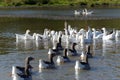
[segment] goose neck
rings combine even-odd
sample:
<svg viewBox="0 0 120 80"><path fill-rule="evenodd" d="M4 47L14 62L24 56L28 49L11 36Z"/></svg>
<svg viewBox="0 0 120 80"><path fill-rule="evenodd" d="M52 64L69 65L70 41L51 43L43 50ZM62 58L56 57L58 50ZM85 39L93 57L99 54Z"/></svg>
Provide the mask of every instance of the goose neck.
<svg viewBox="0 0 120 80"><path fill-rule="evenodd" d="M50 63L54 63L53 58L53 54L49 55L49 57Z"/></svg>
<svg viewBox="0 0 120 80"><path fill-rule="evenodd" d="M63 55L63 56L67 57L67 49L65 49Z"/></svg>

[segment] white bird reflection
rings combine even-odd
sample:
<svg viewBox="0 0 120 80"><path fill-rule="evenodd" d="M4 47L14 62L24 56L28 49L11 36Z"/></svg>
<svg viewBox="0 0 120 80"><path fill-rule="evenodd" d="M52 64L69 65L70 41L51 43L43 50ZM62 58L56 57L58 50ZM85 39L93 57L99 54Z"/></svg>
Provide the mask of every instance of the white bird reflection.
<svg viewBox="0 0 120 80"><path fill-rule="evenodd" d="M75 70L75 80L80 80L79 71L80 70Z"/></svg>
<svg viewBox="0 0 120 80"><path fill-rule="evenodd" d="M116 52L116 53L120 53L120 41L116 41L116 47L115 45L116 49L115 48Z"/></svg>
<svg viewBox="0 0 120 80"><path fill-rule="evenodd" d="M103 41L102 48L103 46L103 54L101 55L106 56L107 54L108 53L114 53L115 51L115 47L116 49L115 45L116 46L114 41L110 40L106 40L108 41Z"/></svg>
<svg viewBox="0 0 120 80"><path fill-rule="evenodd" d="M49 48L51 44L51 42L49 41L44 41L40 40L36 41L32 40L16 40L16 48L19 49L26 49L24 50L34 49L38 50L40 48L49 49Z"/></svg>

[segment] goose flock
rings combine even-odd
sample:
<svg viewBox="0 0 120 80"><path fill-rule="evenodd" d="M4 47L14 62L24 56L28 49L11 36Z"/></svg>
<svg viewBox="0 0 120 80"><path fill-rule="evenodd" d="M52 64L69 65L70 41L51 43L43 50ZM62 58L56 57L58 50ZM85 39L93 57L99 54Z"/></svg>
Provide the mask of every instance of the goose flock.
<svg viewBox="0 0 120 80"><path fill-rule="evenodd" d="M44 41L44 42L48 41L52 43L52 47L49 47L48 50L48 62L47 60L43 60L42 57L39 59L39 63L38 66L39 70L44 69L56 69L56 65L54 60L53 58L57 56L56 62L59 66L60 65L64 63L67 64L67 63L71 63L72 59L71 61L70 56L73 57L75 56L79 58L75 62L75 67L74 65L75 70L79 71L80 70L90 70L91 68L90 64L89 63L89 58L94 58L93 54L91 52L91 48L90 44L91 44L96 40L102 40L103 42L111 40L118 41L120 38L120 30L115 30L114 28L112 32L106 30L106 29L104 26L102 29L98 29L92 28L92 30L90 26L89 25L87 30L86 30L82 28L79 30L72 28L70 25L69 26L65 20L65 24L64 25L65 27L63 31L58 31L46 29L45 28L43 34L35 33L32 35L29 34L30 30L26 30L26 33L24 34L15 34L16 36L16 43L18 43L20 41L32 40L36 42L40 41ZM16 66L12 66L12 74L13 80L19 80L18 77L20 78L30 78L31 74L32 75L31 71L33 67L31 66L30 61L34 60L34 58L29 56L30 57L27 57L25 61L26 61L25 67ZM78 44L81 49L81 53L77 48L77 46ZM31 79L27 79L29 80Z"/></svg>
<svg viewBox="0 0 120 80"><path fill-rule="evenodd" d="M89 15L93 14L93 11L88 11L86 8L81 11L74 10L74 15Z"/></svg>

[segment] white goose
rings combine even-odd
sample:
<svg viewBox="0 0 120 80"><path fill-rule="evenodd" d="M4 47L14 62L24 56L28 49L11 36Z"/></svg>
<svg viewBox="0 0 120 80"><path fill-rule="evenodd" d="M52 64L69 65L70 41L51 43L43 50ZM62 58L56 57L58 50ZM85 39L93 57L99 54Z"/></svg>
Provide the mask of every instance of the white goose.
<svg viewBox="0 0 120 80"><path fill-rule="evenodd" d="M74 15L80 15L80 11L74 10Z"/></svg>
<svg viewBox="0 0 120 80"><path fill-rule="evenodd" d="M87 9L85 9L82 11L82 15L90 15L94 12L93 11L89 11L88 13Z"/></svg>
<svg viewBox="0 0 120 80"><path fill-rule="evenodd" d="M103 33L99 31L96 31L95 28L92 28L93 32L93 39L102 39L103 35Z"/></svg>
<svg viewBox="0 0 120 80"><path fill-rule="evenodd" d="M26 30L26 33L24 34L15 34L16 36L16 40L20 40L18 39L25 40L30 39L34 39L36 34L32 34L34 35L32 36L29 34L30 30Z"/></svg>
<svg viewBox="0 0 120 80"><path fill-rule="evenodd" d="M105 28L102 28L103 32L103 40L115 40L115 35L116 33L113 29L113 33L107 35L106 30Z"/></svg>

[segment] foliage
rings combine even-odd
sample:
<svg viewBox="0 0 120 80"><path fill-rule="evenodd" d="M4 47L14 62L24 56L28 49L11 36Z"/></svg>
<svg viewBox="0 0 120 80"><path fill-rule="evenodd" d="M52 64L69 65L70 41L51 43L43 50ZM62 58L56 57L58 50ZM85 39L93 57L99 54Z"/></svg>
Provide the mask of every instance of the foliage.
<svg viewBox="0 0 120 80"><path fill-rule="evenodd" d="M91 7L98 6L103 5L101 6L106 5L104 6L108 5L106 6L113 5L120 5L120 0L0 0L0 4L3 3L9 6L15 6L30 5L66 5L77 6L75 5L84 6L90 6Z"/></svg>

